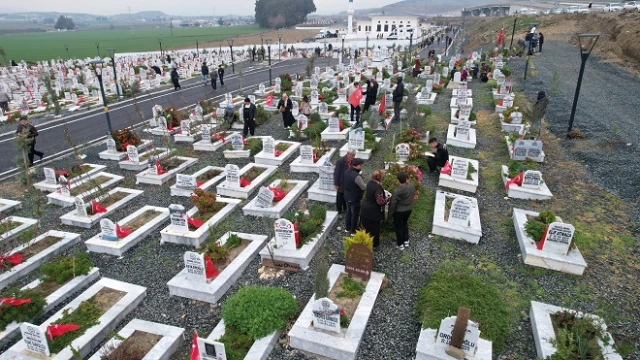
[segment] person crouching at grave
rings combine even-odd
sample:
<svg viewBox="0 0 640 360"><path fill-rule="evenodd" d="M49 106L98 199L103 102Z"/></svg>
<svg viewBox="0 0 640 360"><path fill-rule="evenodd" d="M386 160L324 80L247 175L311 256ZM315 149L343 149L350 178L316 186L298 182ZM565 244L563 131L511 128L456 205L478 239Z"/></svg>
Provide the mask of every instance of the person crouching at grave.
<svg viewBox="0 0 640 360"><path fill-rule="evenodd" d="M342 218L342 214L346 208L346 202L344 196L344 190L343 181L345 172L352 167L352 162L356 155L356 149L349 148L344 156L339 158L336 162L334 170L334 183L336 191L336 205L339 216Z"/></svg>
<svg viewBox="0 0 640 360"><path fill-rule="evenodd" d="M417 198L416 188L407 178L406 174L401 172L397 174L398 185L394 191L390 199L388 216L389 220L393 220L396 233L397 246L401 251L409 247L409 236L408 221L411 215L413 208L413 203Z"/></svg>
<svg viewBox="0 0 640 360"><path fill-rule="evenodd" d="M367 89L365 93L364 91L365 98L365 102L363 110L363 113L367 111L368 110L370 106L375 106L376 99L378 92L379 86L377 82L376 82L374 78L371 78L367 80Z"/></svg>
<svg viewBox="0 0 640 360"><path fill-rule="evenodd" d="M37 135L38 137L38 132L35 126L29 124L27 116L24 115L20 117L20 122L18 126L16 131L16 135L21 138L25 139L28 150L29 167L34 166L34 155L38 155L41 161L45 153L35 150L36 140Z"/></svg>
<svg viewBox="0 0 640 360"><path fill-rule="evenodd" d="M367 233L373 237L373 245L374 249L378 248L380 241L380 227L381 223L384 219L384 207L389 200L381 184L382 179L385 174L384 170L374 170L371 180L367 183L365 193L365 198L362 204L360 215L362 225Z"/></svg>
<svg viewBox="0 0 640 360"><path fill-rule="evenodd" d="M418 76L422 71L422 67L420 57L419 55L416 55L414 66L412 74L414 78Z"/></svg>
<svg viewBox="0 0 640 360"><path fill-rule="evenodd" d="M291 99L289 99L287 94L283 92L282 97L277 106L277 107L282 114L284 127L285 129L289 129L295 122L292 112L292 107L293 107Z"/></svg>
<svg viewBox="0 0 640 360"><path fill-rule="evenodd" d="M252 103L248 97L244 99L243 110L242 108L244 121L243 136L246 138L248 134L254 137L256 122L256 106Z"/></svg>
<svg viewBox="0 0 640 360"><path fill-rule="evenodd" d="M431 173L437 173L437 167L444 167L445 163L449 160L449 156L448 151L442 144L440 144L436 138L429 138L429 145L433 151L427 153L428 154L427 160L430 172Z"/></svg>
<svg viewBox="0 0 640 360"><path fill-rule="evenodd" d="M480 71L480 78L481 82L488 82L488 69L484 63L483 62Z"/></svg>
<svg viewBox="0 0 640 360"><path fill-rule="evenodd" d="M354 235L357 229L358 229L361 206L361 202L366 186L361 175L362 168L364 161L356 157L352 162L352 167L345 171L343 179L344 198L347 205L347 210L345 218L345 233Z"/></svg>
<svg viewBox="0 0 640 360"><path fill-rule="evenodd" d="M397 79L397 84L392 94L392 100L394 104L394 116L393 121L400 122L401 103L403 99L404 93L404 85L402 81L402 78L398 76Z"/></svg>
<svg viewBox="0 0 640 360"><path fill-rule="evenodd" d="M173 69L170 74L171 80L174 86L174 91L181 89L181 87L179 83L179 75L175 67Z"/></svg>
<svg viewBox="0 0 640 360"><path fill-rule="evenodd" d="M463 68L461 71L461 81L467 81L468 77L468 72L467 70Z"/></svg>

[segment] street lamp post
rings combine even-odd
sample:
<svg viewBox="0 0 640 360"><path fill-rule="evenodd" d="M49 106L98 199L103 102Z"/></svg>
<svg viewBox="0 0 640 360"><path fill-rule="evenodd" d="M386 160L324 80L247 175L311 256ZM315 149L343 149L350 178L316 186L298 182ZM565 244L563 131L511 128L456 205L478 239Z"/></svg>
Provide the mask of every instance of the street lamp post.
<svg viewBox="0 0 640 360"><path fill-rule="evenodd" d="M97 42L95 43L97 50L97 54L98 58L100 58L99 43Z"/></svg>
<svg viewBox="0 0 640 360"><path fill-rule="evenodd" d="M105 62L101 60L94 60L89 62L92 66L96 74L100 87L101 93L103 100L103 108L107 120L108 132L109 137L112 133L112 129L110 117L105 93L102 78L102 71L101 67ZM99 67L95 66L99 64Z"/></svg>
<svg viewBox="0 0 640 360"><path fill-rule="evenodd" d="M114 81L116 85L116 94L119 98L120 96L120 91L117 79L116 69L115 60L115 49L113 48L108 48L107 50L112 60L113 72L114 77Z"/></svg>
<svg viewBox="0 0 640 360"><path fill-rule="evenodd" d="M581 60L581 66L578 79L573 102L569 123L568 131L567 136L568 138L573 128L574 119L576 110L582 81L585 68L586 62L594 47L600 35L598 34L580 34L578 36L580 48Z"/></svg>
<svg viewBox="0 0 640 360"><path fill-rule="evenodd" d="M509 49L509 53L511 54L511 50L513 49L513 43L515 32L517 20L517 16L514 17L514 22L513 27L511 41Z"/></svg>
<svg viewBox="0 0 640 360"><path fill-rule="evenodd" d="M449 37L448 34L445 38L445 50L444 55L446 58L448 49L449 41Z"/></svg>
<svg viewBox="0 0 640 360"><path fill-rule="evenodd" d="M271 39L266 39L268 51L268 60L269 78L269 84L272 84L272 74L271 57L271 53L270 48L272 41Z"/></svg>
<svg viewBox="0 0 640 360"><path fill-rule="evenodd" d="M262 61L266 60L264 58L264 39L262 34L261 37L261 47L262 57Z"/></svg>
<svg viewBox="0 0 640 360"><path fill-rule="evenodd" d="M278 47L279 53L278 60L281 61L281 45L282 37L282 33L278 33L278 38L279 42L278 43Z"/></svg>
<svg viewBox="0 0 640 360"><path fill-rule="evenodd" d="M229 45L231 53L231 57L232 71L235 75L235 68L233 50L233 46L234 40L230 38L231 39L227 39L227 41Z"/></svg>
<svg viewBox="0 0 640 360"><path fill-rule="evenodd" d="M162 43L162 39L158 39L158 40L160 47L160 55L162 58L163 54Z"/></svg>

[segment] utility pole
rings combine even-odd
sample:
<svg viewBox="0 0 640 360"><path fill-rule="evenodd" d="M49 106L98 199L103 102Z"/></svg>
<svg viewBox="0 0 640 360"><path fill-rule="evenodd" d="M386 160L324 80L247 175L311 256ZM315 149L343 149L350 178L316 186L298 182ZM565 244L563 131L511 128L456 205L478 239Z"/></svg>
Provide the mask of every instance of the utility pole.
<svg viewBox="0 0 640 360"><path fill-rule="evenodd" d="M516 26L517 21L517 17L514 17L514 21L511 40L509 51L510 54L511 52L511 51L513 48L513 43L514 37Z"/></svg>

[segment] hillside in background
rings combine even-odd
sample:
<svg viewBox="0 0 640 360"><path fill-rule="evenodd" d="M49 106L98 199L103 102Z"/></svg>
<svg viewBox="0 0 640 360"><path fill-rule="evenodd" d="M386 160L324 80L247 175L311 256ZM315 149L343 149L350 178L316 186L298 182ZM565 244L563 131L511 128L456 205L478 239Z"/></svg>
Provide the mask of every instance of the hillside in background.
<svg viewBox="0 0 640 360"><path fill-rule="evenodd" d="M362 16L367 16L379 14L394 15L406 15L433 16L460 9L471 6L475 6L490 3L502 3L506 0L459 0L455 1L445 0L403 0L380 8L357 10L355 15ZM345 11L341 13L347 14Z"/></svg>

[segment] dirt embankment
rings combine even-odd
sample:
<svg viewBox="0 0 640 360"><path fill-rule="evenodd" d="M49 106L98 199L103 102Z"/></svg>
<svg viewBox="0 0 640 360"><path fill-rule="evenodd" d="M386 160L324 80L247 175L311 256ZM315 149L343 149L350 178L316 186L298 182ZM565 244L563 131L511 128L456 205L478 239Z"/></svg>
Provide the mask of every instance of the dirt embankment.
<svg viewBox="0 0 640 360"><path fill-rule="evenodd" d="M601 35L593 53L606 61L611 62L621 66L636 74L640 74L640 14L619 12L620 13L604 13L549 15L539 16L519 16L517 21L514 45L520 37L525 36L531 23L538 23L537 28L539 32L543 32L546 41L568 41L577 45L577 33L597 33ZM466 35L468 40L464 47L469 50L496 43L500 29L504 24L505 32L505 44L510 45L514 17L505 18L489 18L473 19L468 22Z"/></svg>

